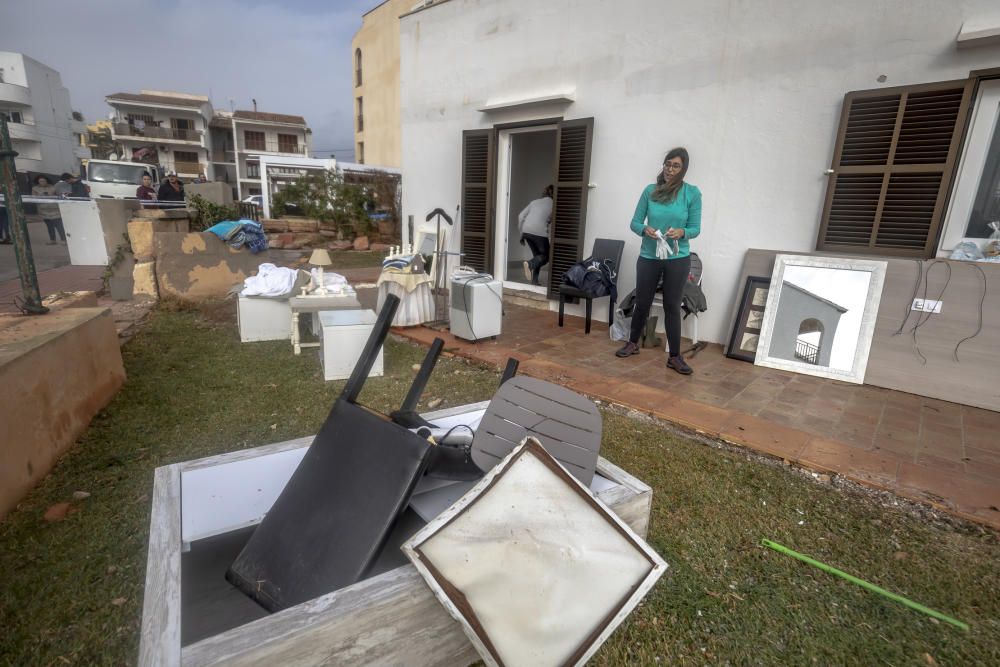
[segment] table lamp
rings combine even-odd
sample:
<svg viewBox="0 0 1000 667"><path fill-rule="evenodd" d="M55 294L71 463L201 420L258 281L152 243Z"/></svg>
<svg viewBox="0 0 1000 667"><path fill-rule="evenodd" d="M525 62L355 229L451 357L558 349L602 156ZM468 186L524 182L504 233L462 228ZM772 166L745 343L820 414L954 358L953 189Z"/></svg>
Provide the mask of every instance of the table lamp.
<svg viewBox="0 0 1000 667"><path fill-rule="evenodd" d="M309 260L310 265L318 267L318 286L314 292L320 295L326 295L327 293L324 280L323 267L333 264L328 251L322 248L313 250Z"/></svg>

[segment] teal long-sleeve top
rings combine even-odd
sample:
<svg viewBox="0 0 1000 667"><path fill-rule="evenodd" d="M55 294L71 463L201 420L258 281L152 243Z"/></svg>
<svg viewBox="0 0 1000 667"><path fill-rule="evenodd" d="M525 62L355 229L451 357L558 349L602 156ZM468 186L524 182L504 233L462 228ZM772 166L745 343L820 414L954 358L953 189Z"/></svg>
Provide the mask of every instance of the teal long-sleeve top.
<svg viewBox="0 0 1000 667"><path fill-rule="evenodd" d="M646 187L640 197L630 224L631 230L643 238L639 257L656 260L656 239L645 236L643 229L645 220L651 226L665 233L668 228L684 229L684 235L678 242L678 251L667 259L678 259L690 255L689 240L700 235L701 223L702 195L696 186L684 182L674 201L664 204L650 198L656 186L652 183Z"/></svg>

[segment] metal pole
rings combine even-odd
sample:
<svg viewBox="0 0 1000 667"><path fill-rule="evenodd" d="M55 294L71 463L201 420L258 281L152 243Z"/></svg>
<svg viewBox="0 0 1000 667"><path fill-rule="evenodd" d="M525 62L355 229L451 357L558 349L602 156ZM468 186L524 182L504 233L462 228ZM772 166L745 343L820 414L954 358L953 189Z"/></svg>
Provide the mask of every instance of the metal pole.
<svg viewBox="0 0 1000 667"><path fill-rule="evenodd" d="M48 312L48 308L44 307L41 299L33 256L20 194L16 178L16 168L14 158L19 154L12 147L6 118L0 114L0 191L4 195L8 216L10 232L12 237L24 301L20 308L27 314L43 314Z"/></svg>

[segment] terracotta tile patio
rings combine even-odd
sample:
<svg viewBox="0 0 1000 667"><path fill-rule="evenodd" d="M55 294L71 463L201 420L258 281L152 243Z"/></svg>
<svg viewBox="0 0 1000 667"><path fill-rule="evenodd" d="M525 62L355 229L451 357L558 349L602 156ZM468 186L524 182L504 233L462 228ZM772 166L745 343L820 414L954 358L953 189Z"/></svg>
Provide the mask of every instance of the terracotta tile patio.
<svg viewBox="0 0 1000 667"><path fill-rule="evenodd" d="M1000 413L868 386L861 386L758 367L725 357L719 345L711 345L690 361L696 374L686 378L664 368L665 354L662 349L643 349L639 355L622 360L613 355L619 345L609 339L606 328L596 324L589 336L583 333L583 319L569 317L561 330L553 313L506 304L502 336L475 344L453 338L450 334L421 327L397 329L397 333L427 345L438 335L446 341L446 351L501 367L509 356L521 360L520 372L563 384L590 396L632 407L713 437L744 446L817 470L831 472L941 508L966 518L1000 529Z"/></svg>

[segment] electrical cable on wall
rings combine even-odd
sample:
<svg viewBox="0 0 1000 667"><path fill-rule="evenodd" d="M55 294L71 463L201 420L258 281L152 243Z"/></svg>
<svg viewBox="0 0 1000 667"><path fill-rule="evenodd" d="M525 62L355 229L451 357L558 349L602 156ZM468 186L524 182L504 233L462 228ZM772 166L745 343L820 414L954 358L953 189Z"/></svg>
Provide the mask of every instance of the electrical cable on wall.
<svg viewBox="0 0 1000 667"><path fill-rule="evenodd" d="M979 317L977 329L972 335L962 339L956 345L953 351L953 356L956 362L960 362L958 354L959 349L962 344L967 341L977 337L981 332L983 327L984 313L984 306L986 298L988 286L988 280L986 274L981 267L975 264L970 264L971 268L977 270L982 278L983 284L983 288L979 308Z"/></svg>
<svg viewBox="0 0 1000 667"><path fill-rule="evenodd" d="M904 302L904 316L897 330L891 335L894 336L900 335L903 331L910 315L912 312L911 305L916 297L923 274L923 260L914 260L917 268L917 273L911 296L908 302Z"/></svg>
<svg viewBox="0 0 1000 667"><path fill-rule="evenodd" d="M936 300L940 302L943 298L951 279L952 271L950 263L942 260L934 260L928 267L924 275L924 286L923 299L926 303L929 286L929 281L930 275L935 266L942 263L947 268L947 277L939 295ZM917 330L929 321L934 314L933 312L924 312L918 314L917 322L910 330L912 338L914 349L921 361L921 365L926 365L927 360L920 350L917 338Z"/></svg>

